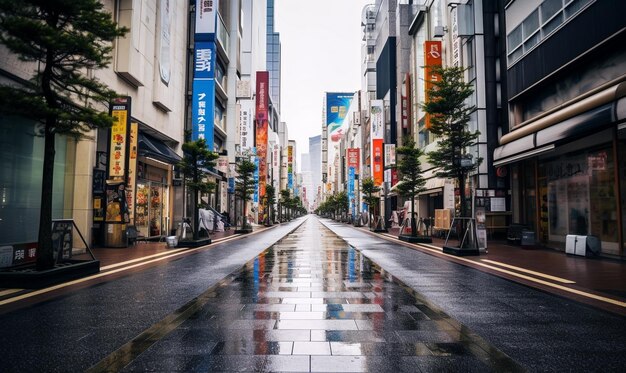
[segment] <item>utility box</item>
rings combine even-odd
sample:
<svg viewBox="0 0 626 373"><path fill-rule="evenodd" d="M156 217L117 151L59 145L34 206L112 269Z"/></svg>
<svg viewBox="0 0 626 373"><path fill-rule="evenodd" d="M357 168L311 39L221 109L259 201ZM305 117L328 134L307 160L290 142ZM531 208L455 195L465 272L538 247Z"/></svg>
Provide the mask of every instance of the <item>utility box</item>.
<svg viewBox="0 0 626 373"><path fill-rule="evenodd" d="M571 235L566 235L566 254L576 255L583 256L590 256L599 254L601 246L600 241L597 237L593 236Z"/></svg>

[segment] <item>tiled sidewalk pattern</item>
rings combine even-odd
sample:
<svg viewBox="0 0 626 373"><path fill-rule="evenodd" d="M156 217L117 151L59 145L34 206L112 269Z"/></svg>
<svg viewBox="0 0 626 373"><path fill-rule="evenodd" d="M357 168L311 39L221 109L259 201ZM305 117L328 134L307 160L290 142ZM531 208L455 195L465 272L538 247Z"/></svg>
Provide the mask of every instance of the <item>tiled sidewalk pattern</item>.
<svg viewBox="0 0 626 373"><path fill-rule="evenodd" d="M309 219L303 226L246 265L243 270L198 298L206 299L200 308L172 331L167 332L126 367L125 371L209 371L378 372L459 371L520 370L519 366L506 356L394 279L314 219Z"/></svg>

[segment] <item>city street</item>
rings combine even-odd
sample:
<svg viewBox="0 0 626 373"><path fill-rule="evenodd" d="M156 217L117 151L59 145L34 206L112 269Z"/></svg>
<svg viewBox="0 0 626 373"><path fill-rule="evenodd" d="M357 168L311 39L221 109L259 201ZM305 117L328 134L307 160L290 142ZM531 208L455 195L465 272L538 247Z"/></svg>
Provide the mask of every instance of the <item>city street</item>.
<svg viewBox="0 0 626 373"><path fill-rule="evenodd" d="M0 372L75 371L281 371L298 372L567 371L622 371L626 363L625 348L626 318L529 287L397 244L358 228L310 215L294 221L149 266L135 268L68 287L44 298L34 295L10 312L0 307L0 319L4 332L0 337Z"/></svg>

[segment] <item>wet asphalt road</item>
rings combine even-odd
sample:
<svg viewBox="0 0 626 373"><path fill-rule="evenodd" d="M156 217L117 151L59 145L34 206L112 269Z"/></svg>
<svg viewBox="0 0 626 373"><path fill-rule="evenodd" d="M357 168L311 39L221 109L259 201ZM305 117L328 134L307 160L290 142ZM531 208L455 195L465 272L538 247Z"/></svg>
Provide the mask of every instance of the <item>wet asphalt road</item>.
<svg viewBox="0 0 626 373"><path fill-rule="evenodd" d="M324 220L322 225L317 218L310 215L294 233L273 245L304 220L285 225L116 280L83 289L54 300L0 316L0 372L55 371L157 371L314 371L318 372L455 371L623 371L626 363L626 319L603 312L388 242L351 227ZM348 241L342 240L324 226Z"/></svg>

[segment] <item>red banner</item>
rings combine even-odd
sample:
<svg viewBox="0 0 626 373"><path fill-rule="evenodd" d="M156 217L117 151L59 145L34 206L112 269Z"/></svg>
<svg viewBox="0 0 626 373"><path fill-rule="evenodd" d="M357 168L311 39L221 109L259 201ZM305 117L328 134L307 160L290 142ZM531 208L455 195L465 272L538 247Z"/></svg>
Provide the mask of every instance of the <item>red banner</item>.
<svg viewBox="0 0 626 373"><path fill-rule="evenodd" d="M360 149L358 148L348 148L347 150L346 148L347 158L347 162L348 168L352 167L355 169L355 173L359 173L360 157Z"/></svg>
<svg viewBox="0 0 626 373"><path fill-rule="evenodd" d="M256 153L259 160L259 198L261 199L265 194L265 189L267 177L267 156L268 134L268 125L269 115L268 111L269 99L269 73L266 71L258 71L256 77L256 140L255 138Z"/></svg>
<svg viewBox="0 0 626 373"><path fill-rule="evenodd" d="M424 74L425 78L425 101L429 102L429 90L434 87L434 83L441 79L440 75L433 72L433 67L440 66L442 65L442 48L441 41L425 41L424 45L425 61ZM426 113L424 122L425 124L425 128L428 129L431 127L430 115Z"/></svg>
<svg viewBox="0 0 626 373"><path fill-rule="evenodd" d="M372 155L373 153L372 162L372 173L375 185L380 186L383 181L383 139L372 139Z"/></svg>

